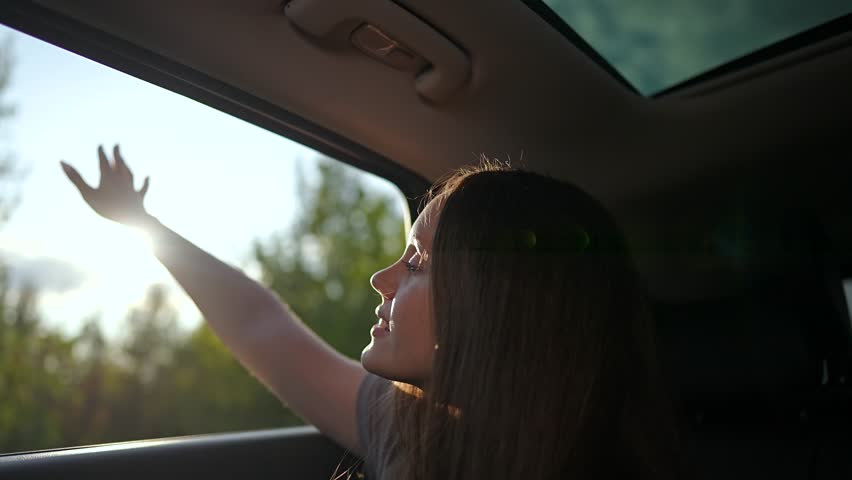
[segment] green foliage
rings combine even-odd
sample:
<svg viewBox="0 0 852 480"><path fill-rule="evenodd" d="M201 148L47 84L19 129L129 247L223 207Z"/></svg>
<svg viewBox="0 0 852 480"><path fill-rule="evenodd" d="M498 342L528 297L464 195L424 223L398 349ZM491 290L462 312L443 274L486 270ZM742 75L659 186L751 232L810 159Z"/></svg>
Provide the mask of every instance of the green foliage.
<svg viewBox="0 0 852 480"><path fill-rule="evenodd" d="M61 419L62 409L61 399L70 397L71 383L68 375L73 364L72 351L73 342L40 327L41 321L36 309L37 295L33 288L23 287L16 292L11 292L9 275L5 267L0 266L0 298L3 302L0 306L0 451L16 445L54 444L62 439Z"/></svg>
<svg viewBox="0 0 852 480"><path fill-rule="evenodd" d="M190 434L268 428L300 424L300 420L248 373L204 323L187 335L177 331L177 317L161 285L151 287L143 304L130 310L125 317L125 338L119 344L108 344L99 328L100 318L88 318L79 335L68 339L46 327L38 313L38 294L33 288L14 288L5 269L0 269L0 453ZM301 214L287 231L253 245L254 256L262 270L262 281L285 299L310 327L345 354L356 358L369 339L368 332L379 297L369 288L369 275L395 260L402 248L403 230L402 216L395 199L369 193L362 181L340 164L322 160L316 185L311 185L300 175Z"/></svg>
<svg viewBox="0 0 852 480"><path fill-rule="evenodd" d="M100 332L100 317L87 318L78 335L69 338L46 326L38 310L38 290L26 285L13 285L8 269L0 262L0 453L190 434L269 428L303 423L245 370L204 323L186 335L177 330L178 318L161 286L152 285L143 304L126 313L123 341L111 345ZM371 274L394 261L402 248L403 222L398 200L369 192L362 180L342 165L325 159L319 163L318 182L311 186L301 174L298 183L303 208L291 228L272 238L252 244L253 255L261 269L263 282L287 301L312 329L343 353L356 359L369 339L368 326L375 321L373 310L380 300L368 283ZM18 166L9 155L0 155L0 227L5 222L19 200L10 187L19 181ZM8 45L0 48L0 97L8 82L11 67ZM10 115L11 109L0 99L0 119Z"/></svg>
<svg viewBox="0 0 852 480"><path fill-rule="evenodd" d="M291 307L310 327L342 353L356 359L369 340L369 325L376 322L374 311L381 299L368 283L372 274L395 261L402 250L404 237L402 215L396 207L401 203L382 196L370 196L356 176L337 163L323 162L319 167L321 180L317 188L309 189L303 176L299 181L304 214L289 231L266 243L256 242L255 257L261 268L263 282L287 301Z"/></svg>
<svg viewBox="0 0 852 480"><path fill-rule="evenodd" d="M12 212L19 202L19 198L12 188L14 182L20 179L22 172L11 154L6 152L0 152L0 228L8 220ZM6 119L14 113L14 108L5 102L4 96L10 81L13 65L11 51L11 44L8 38L0 46L0 119Z"/></svg>
<svg viewBox="0 0 852 480"><path fill-rule="evenodd" d="M150 393L151 401L163 408L149 415L153 424L158 424L158 431L147 436L181 435L205 432L214 432L268 428L300 424L301 420L288 410L241 366L207 326L202 324L175 352L175 359L162 373L159 380Z"/></svg>

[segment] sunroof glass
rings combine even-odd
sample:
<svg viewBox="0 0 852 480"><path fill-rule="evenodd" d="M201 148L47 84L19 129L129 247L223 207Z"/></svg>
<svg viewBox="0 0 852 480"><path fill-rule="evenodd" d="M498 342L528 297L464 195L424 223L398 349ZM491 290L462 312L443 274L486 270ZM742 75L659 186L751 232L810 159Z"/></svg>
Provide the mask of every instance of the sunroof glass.
<svg viewBox="0 0 852 480"><path fill-rule="evenodd" d="M784 2L777 0L542 0L641 93L650 95L740 57L836 18L852 13L852 0L819 0Z"/></svg>

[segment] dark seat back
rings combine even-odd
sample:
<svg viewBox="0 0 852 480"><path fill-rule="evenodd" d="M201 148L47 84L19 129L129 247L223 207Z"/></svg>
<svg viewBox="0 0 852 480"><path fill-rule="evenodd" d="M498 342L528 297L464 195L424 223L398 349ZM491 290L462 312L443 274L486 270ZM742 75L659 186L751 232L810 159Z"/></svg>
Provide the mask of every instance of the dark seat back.
<svg viewBox="0 0 852 480"><path fill-rule="evenodd" d="M680 304L659 304L656 309L661 360L679 395L684 409L691 465L698 479L807 479L816 452L817 442L810 424L810 409L814 396L820 389L823 364L820 331L812 322L822 309L812 293L783 282L771 282L731 298Z"/></svg>

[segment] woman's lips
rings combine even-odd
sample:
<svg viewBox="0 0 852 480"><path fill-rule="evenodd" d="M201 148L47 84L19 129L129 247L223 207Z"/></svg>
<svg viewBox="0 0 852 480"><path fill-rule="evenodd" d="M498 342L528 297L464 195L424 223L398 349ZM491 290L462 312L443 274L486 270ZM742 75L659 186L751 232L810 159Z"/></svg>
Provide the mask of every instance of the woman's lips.
<svg viewBox="0 0 852 480"><path fill-rule="evenodd" d="M377 325L374 325L371 330L371 336L375 338L381 338L389 335L391 333L390 332L382 328Z"/></svg>
<svg viewBox="0 0 852 480"><path fill-rule="evenodd" d="M384 337L390 334L389 323L384 320L380 318L378 323L374 325L371 330L371 335L375 338L379 338Z"/></svg>

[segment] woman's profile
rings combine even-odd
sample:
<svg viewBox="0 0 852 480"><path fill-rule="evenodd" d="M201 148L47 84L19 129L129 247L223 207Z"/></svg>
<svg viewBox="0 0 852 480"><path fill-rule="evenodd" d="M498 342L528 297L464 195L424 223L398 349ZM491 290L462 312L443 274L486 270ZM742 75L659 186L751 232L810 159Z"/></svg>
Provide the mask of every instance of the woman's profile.
<svg viewBox="0 0 852 480"><path fill-rule="evenodd" d="M573 185L493 161L456 171L429 190L424 207L413 224L400 259L372 276L371 285L382 297L360 364L343 356L310 331L276 294L200 249L162 224L143 207L149 179L136 191L133 176L116 145L111 158L98 148L101 178L97 188L89 186L74 168L63 162L63 170L91 208L109 220L145 228L152 237L155 254L197 305L207 322L243 365L294 411L345 448L364 458L369 479L490 479L635 478L672 479L681 477L681 454L673 404L662 381L655 356L654 331L641 284L616 223L600 203Z"/></svg>

